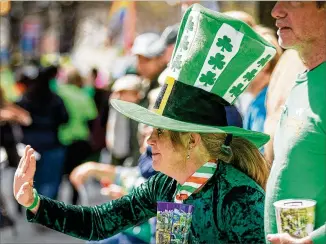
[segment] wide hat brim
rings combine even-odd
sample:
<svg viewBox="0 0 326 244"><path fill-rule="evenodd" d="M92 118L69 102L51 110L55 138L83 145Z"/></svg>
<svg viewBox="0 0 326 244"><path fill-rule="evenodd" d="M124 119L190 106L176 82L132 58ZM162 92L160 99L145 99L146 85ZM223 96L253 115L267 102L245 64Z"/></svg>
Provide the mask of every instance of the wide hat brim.
<svg viewBox="0 0 326 244"><path fill-rule="evenodd" d="M180 121L163 116L149 110L136 104L128 102L115 99L111 99L111 104L117 111L130 118L141 123L157 128L165 129L173 131L185 132L208 133L226 133L245 138L259 148L268 142L270 138L269 135L262 133L243 129L238 127L230 126L214 126L191 123Z"/></svg>

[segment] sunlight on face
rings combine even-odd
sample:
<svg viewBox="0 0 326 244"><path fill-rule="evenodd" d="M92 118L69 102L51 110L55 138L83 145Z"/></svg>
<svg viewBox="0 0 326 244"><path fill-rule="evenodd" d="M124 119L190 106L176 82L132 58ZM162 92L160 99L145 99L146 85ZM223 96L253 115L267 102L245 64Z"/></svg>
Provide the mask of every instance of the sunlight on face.
<svg viewBox="0 0 326 244"><path fill-rule="evenodd" d="M275 5L272 11L272 15L276 20L276 25L278 29L277 33L279 38L279 44L284 48L297 48L299 47L315 41L320 35L320 30L325 28L325 21L326 16L325 14L325 10L318 9L315 2L285 1L278 1Z"/></svg>
<svg viewBox="0 0 326 244"><path fill-rule="evenodd" d="M184 152L181 148L177 150L173 144L170 137L168 130L158 129L153 129L153 131L147 142L152 148L153 168L157 171L159 171L167 175L171 176L175 170L179 169L180 165L182 165L185 160Z"/></svg>

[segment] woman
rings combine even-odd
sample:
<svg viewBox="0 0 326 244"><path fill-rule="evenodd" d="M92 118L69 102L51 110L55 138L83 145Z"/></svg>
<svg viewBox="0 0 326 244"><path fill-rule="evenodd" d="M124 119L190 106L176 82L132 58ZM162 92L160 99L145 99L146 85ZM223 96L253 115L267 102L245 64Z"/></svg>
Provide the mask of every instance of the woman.
<svg viewBox="0 0 326 244"><path fill-rule="evenodd" d="M115 109L127 116L140 122L156 127L148 140L152 148L153 168L160 172L122 198L95 207L70 206L38 195L32 188L33 173L35 169L35 161L32 148L27 147L15 178L14 194L18 202L28 208L27 217L29 221L38 223L75 237L90 240L99 240L115 234L129 227L156 216L157 201L180 202L194 206L190 231L188 238L188 243L264 243L263 213L264 203L264 190L269 168L257 148L268 142L268 136L262 133L247 131L240 128L228 126L225 109L226 105L232 104L243 89L274 55L276 50L249 27L243 23L207 9L195 4L187 10L181 24L176 47L172 59L169 75L152 112L135 104L117 100L110 101Z"/></svg>

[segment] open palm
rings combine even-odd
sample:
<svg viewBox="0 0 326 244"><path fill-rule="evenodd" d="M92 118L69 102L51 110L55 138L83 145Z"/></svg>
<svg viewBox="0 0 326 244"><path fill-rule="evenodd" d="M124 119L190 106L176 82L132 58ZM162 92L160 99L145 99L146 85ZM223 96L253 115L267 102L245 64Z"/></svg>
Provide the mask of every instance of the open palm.
<svg viewBox="0 0 326 244"><path fill-rule="evenodd" d="M33 180L36 168L36 162L34 154L34 150L30 146L26 146L25 150L24 155L21 159L18 167L15 173L14 179L13 190L15 198L19 204L20 204L26 207L30 206L33 202L34 199L33 194Z"/></svg>

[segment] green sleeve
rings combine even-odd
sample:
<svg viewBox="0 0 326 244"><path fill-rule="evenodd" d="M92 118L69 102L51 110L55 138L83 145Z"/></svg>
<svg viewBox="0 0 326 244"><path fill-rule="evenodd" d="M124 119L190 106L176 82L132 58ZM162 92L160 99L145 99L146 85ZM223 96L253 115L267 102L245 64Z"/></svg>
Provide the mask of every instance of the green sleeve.
<svg viewBox="0 0 326 244"><path fill-rule="evenodd" d="M310 236L313 242L313 244L325 244L326 242L326 224L324 224L324 225L320 227L311 233Z"/></svg>
<svg viewBox="0 0 326 244"><path fill-rule="evenodd" d="M229 243L265 243L264 230L264 193L254 188L246 186L241 186L239 187L235 187L225 195L223 202L222 211L222 218L224 222L225 228L225 232L228 236Z"/></svg>
<svg viewBox="0 0 326 244"><path fill-rule="evenodd" d="M141 223L156 215L156 202L161 198L160 196L169 189L167 182L169 178L161 174L157 174L141 185L133 190L130 194L118 199L101 205L90 207L78 206L70 205L41 196L40 207L36 215L27 210L27 220L30 222L38 223L55 230L80 239L89 240L101 240L111 236L139 223Z"/></svg>

